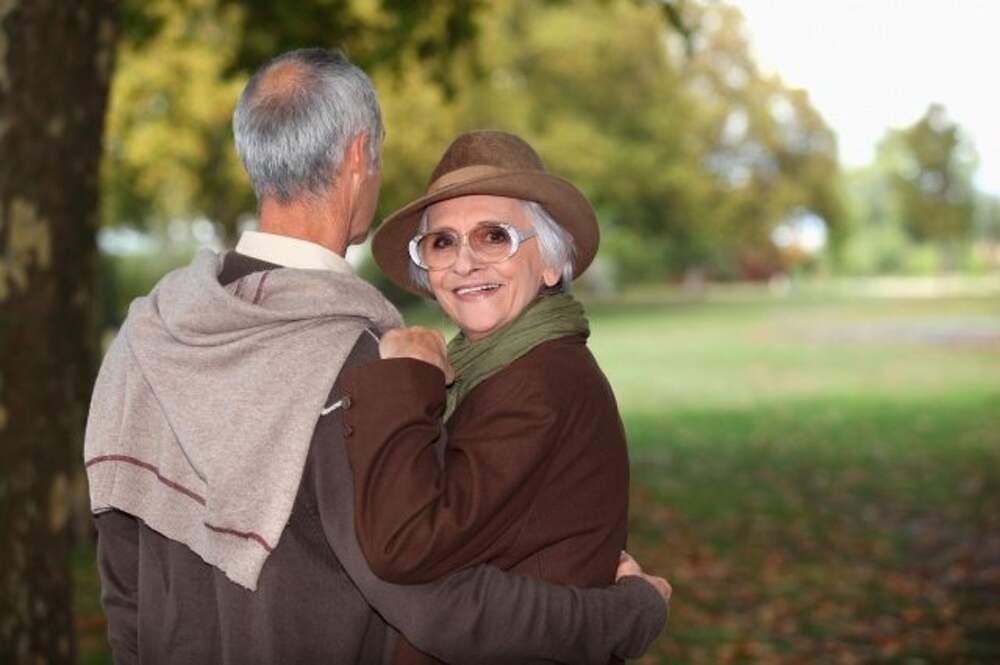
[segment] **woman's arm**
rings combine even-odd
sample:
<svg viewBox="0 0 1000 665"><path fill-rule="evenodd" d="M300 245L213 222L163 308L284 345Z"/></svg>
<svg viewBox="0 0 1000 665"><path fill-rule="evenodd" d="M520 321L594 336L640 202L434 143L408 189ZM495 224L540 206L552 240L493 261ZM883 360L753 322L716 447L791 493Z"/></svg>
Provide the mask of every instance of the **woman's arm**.
<svg viewBox="0 0 1000 665"><path fill-rule="evenodd" d="M489 391L489 409L448 429L446 446L441 421L445 397L444 375L437 367L417 360L396 357L343 372L344 391L350 396L350 408L344 412L347 450L355 480L356 528L366 557L378 576L397 583L426 582L454 570L495 557L516 537L544 477L547 460L558 440L558 411L535 373L505 370L476 389Z"/></svg>

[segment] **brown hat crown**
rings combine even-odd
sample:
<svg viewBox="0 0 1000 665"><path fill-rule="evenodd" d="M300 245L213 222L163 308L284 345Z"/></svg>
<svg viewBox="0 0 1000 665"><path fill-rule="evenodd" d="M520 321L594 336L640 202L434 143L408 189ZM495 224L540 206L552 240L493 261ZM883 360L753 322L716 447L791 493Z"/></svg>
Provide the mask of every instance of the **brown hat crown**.
<svg viewBox="0 0 1000 665"><path fill-rule="evenodd" d="M441 177L456 170L471 166L487 166L508 171L546 171L542 159L528 143L515 135L506 132L493 130L482 130L463 134L456 138L447 149L430 177L429 187Z"/></svg>

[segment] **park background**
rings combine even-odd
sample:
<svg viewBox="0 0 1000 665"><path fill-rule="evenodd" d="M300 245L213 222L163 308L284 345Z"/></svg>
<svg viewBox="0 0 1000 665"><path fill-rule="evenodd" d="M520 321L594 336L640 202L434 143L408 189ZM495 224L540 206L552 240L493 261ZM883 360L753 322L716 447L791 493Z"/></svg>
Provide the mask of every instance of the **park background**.
<svg viewBox="0 0 1000 665"><path fill-rule="evenodd" d="M274 53L304 45L339 46L373 75L387 125L380 219L420 193L436 160L458 132L483 126L516 132L532 142L551 170L572 180L592 199L603 226L598 261L576 287L592 318L591 346L615 388L629 437L633 467L630 549L646 569L669 578L676 592L670 624L643 663L1000 663L1000 187L995 160L996 124L970 132L927 70L914 72L893 45L923 39L921 66L967 48L975 28L999 18L990 2L719 2L711 0L549 0L473 1L317 0L283 3L260 0L8 0L0 3L0 425L0 522L6 545L0 553L0 662L108 662L81 462L83 421L100 352L124 317L128 304L200 247L227 248L254 220L254 200L232 146L229 116L248 74ZM806 81L786 82L775 62L763 66L742 9L771 35L797 34L822 52L829 76L860 82L850 102L870 123L881 97L917 97L923 106L881 130L866 159L845 162L838 147L841 129L827 120ZM987 65L1000 59L996 44L975 42L982 49L947 74L1000 113ZM435 309L388 286L362 246L348 255L363 275L385 289L412 322L445 325ZM851 51L853 30L881 33L885 51L869 56L884 85L866 86ZM836 3L852 16L848 23L823 24L821 9ZM914 14L937 18L926 32L917 31Z"/></svg>

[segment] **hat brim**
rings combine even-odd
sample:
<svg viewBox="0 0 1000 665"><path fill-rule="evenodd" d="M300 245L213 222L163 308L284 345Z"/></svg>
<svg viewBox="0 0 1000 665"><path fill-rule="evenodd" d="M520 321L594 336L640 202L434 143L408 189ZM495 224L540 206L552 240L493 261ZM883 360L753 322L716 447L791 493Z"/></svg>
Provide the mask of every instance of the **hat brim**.
<svg viewBox="0 0 1000 665"><path fill-rule="evenodd" d="M377 264L396 285L412 293L427 296L427 292L412 282L410 278L408 244L417 232L423 211L429 206L442 201L468 195L493 195L538 202L573 237L576 251L574 266L574 279L580 276L589 266L593 260L599 244L599 228L594 210L587 198L570 182L560 177L542 172L517 171L468 180L436 190L410 203L388 216L375 233L372 242L372 253Z"/></svg>

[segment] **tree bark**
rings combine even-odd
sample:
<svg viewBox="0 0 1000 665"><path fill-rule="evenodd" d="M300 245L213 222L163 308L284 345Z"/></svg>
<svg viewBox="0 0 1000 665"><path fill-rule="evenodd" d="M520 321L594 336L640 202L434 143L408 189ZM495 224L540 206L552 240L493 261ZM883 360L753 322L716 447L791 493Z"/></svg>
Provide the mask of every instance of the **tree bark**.
<svg viewBox="0 0 1000 665"><path fill-rule="evenodd" d="M72 474L79 467L83 427L98 354L96 312L98 175L104 117L117 33L116 0L0 0L0 443L0 663L71 663L75 661L69 507Z"/></svg>

